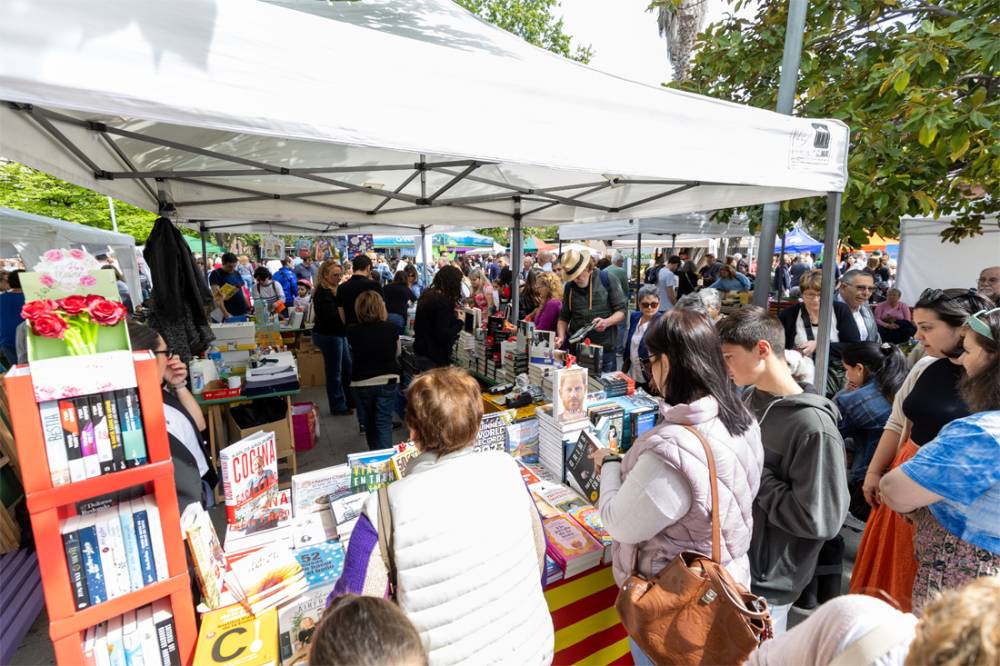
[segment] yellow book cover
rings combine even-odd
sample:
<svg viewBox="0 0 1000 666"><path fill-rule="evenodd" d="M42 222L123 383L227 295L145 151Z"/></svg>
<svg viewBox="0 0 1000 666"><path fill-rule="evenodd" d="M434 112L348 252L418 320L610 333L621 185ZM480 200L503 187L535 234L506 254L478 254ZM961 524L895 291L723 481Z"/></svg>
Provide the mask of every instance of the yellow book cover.
<svg viewBox="0 0 1000 666"><path fill-rule="evenodd" d="M238 287L228 283L220 285L219 290L224 300L229 300L238 291Z"/></svg>
<svg viewBox="0 0 1000 666"><path fill-rule="evenodd" d="M246 612L240 605L234 605L203 614L194 661L195 666L213 666L221 663L230 666L270 666L278 664L277 624L277 612L274 608L255 617Z"/></svg>

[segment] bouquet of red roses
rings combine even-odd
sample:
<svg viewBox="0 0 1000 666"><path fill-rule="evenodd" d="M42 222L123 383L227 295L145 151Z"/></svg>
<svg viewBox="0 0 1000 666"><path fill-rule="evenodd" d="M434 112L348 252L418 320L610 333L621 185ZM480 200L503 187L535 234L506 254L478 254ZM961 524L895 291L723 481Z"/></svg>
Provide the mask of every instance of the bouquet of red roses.
<svg viewBox="0 0 1000 666"><path fill-rule="evenodd" d="M33 333L41 337L61 339L65 341L71 355L82 355L97 353L97 339L100 326L113 326L125 319L128 310L122 303L97 295L72 295L58 300L45 299L28 302L22 308L22 316L29 324Z"/></svg>

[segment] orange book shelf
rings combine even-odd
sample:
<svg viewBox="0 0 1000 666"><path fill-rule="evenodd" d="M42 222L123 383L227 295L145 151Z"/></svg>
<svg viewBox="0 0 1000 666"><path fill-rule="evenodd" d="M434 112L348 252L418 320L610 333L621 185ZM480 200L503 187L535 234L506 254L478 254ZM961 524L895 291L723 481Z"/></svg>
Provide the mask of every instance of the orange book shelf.
<svg viewBox="0 0 1000 666"><path fill-rule="evenodd" d="M155 360L149 352L133 355L149 463L138 467L56 487L52 487L39 411L29 371L23 366L12 369L4 378L17 450L22 464L23 484L32 527L56 660L62 666L74 666L84 663L83 648L85 630L129 610L141 607L161 598L169 598L181 662L188 665L193 661L197 634L187 566L162 401L161 380ZM75 607L69 572L59 522L77 513L74 505L80 501L134 487L144 484L146 493L154 496L158 506L169 577L138 590L80 610Z"/></svg>

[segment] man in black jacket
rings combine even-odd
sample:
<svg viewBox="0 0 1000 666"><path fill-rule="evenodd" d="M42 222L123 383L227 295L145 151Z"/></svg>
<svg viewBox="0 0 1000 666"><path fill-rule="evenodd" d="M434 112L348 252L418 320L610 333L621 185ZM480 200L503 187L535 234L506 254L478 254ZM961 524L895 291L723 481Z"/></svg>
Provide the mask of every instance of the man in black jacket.
<svg viewBox="0 0 1000 666"><path fill-rule="evenodd" d="M366 254L357 254L352 261L352 276L346 282L341 284L337 291L337 298L340 316L346 327L358 322L355 310L355 303L359 295L365 291L373 290L383 295L382 289L379 283L371 278L372 262Z"/></svg>

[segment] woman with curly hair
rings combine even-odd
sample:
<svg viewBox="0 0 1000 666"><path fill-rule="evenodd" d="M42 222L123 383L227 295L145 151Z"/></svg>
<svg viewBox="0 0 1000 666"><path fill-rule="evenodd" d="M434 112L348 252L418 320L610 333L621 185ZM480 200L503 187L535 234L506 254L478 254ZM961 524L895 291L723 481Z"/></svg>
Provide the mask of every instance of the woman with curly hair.
<svg viewBox="0 0 1000 666"><path fill-rule="evenodd" d="M555 273L549 272L543 272L538 275L535 284L535 296L538 306L534 312L534 321L536 330L547 331L556 331L562 301L563 283Z"/></svg>

